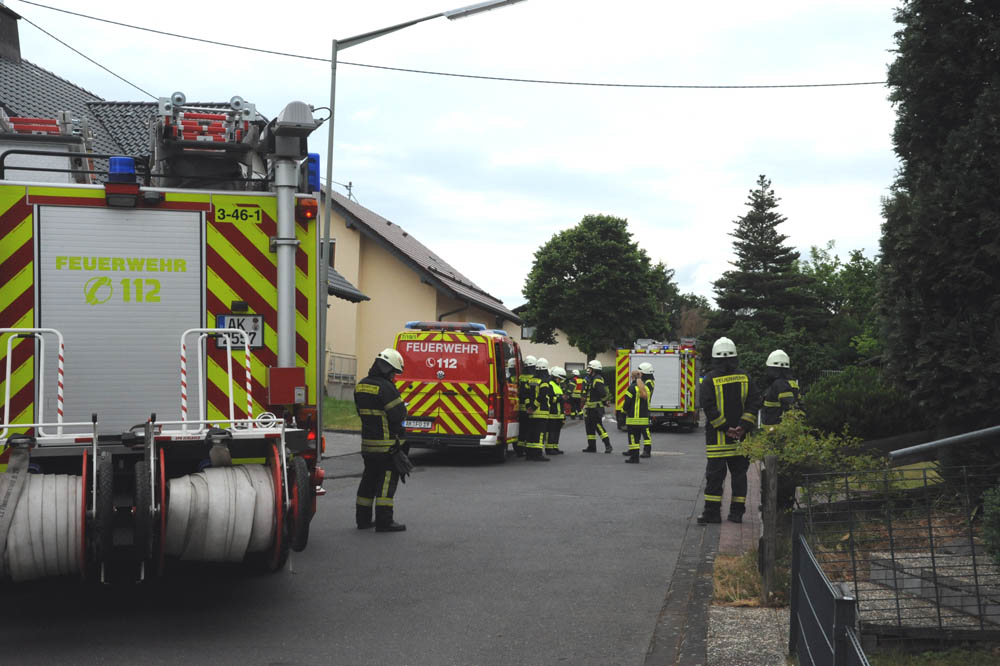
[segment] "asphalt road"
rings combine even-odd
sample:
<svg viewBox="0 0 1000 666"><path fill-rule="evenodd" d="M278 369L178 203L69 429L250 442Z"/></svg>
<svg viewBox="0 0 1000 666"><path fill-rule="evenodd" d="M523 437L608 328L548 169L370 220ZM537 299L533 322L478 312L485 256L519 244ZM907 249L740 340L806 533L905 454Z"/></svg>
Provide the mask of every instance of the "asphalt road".
<svg viewBox="0 0 1000 666"><path fill-rule="evenodd" d="M305 552L292 555L291 570L263 576L237 567L175 566L165 579L141 585L111 588L55 580L9 588L0 597L1 664L70 664L353 665L644 665L686 533L700 507L699 493L704 467L702 435L654 433L654 456L638 465L623 465L624 434L611 429L615 453L585 454L582 421L569 421L563 432L564 455L544 464L509 457L503 465L466 452L412 451L416 471L397 493L396 519L408 525L406 533L382 534L354 529L354 503L361 456L345 455L344 438L323 463L329 474Z"/></svg>

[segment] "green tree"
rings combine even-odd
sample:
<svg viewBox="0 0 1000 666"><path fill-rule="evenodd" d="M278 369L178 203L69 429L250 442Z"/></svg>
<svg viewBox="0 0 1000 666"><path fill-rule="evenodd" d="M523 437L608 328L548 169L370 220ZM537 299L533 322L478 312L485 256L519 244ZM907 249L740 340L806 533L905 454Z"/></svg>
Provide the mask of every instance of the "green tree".
<svg viewBox="0 0 1000 666"><path fill-rule="evenodd" d="M661 263L653 265L646 252L633 242L624 219L603 215L587 215L577 226L559 233L535 252L535 261L522 289L528 303L522 314L525 321L535 327L533 341L553 343L556 328L565 332L569 343L579 348L590 357L619 345L631 344L637 338L667 339L670 333L668 311L679 294L673 279L673 271ZM615 306L609 309L609 300Z"/></svg>
<svg viewBox="0 0 1000 666"><path fill-rule="evenodd" d="M761 175L747 202L750 211L736 220L737 228L732 234L736 259L732 264L735 269L726 272L713 284L718 311L710 322L710 332L724 332L740 321L753 321L773 333L802 327L813 329L819 328L822 313L814 293L809 289L811 281L798 270L799 253L785 243L788 237L778 232L777 227L787 219L777 211L778 201L768 177Z"/></svg>
<svg viewBox="0 0 1000 666"><path fill-rule="evenodd" d="M1000 231L1000 88L1000 6L987 1L941 2L934 0L908 0L895 15L901 29L896 33L897 57L888 70L889 95L898 112L892 141L901 164L890 195L884 203L880 292L885 368L889 377L908 391L912 401L947 425L963 431L1000 422L1000 405L996 388L1000 383Z"/></svg>

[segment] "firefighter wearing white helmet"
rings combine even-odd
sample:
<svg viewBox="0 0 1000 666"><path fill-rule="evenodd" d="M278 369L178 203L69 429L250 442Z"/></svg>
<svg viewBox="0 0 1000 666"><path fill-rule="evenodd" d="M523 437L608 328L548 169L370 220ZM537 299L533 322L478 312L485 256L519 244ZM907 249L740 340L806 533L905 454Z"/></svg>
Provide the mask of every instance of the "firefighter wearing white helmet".
<svg viewBox="0 0 1000 666"><path fill-rule="evenodd" d="M532 379L536 358L530 355L523 357L522 370L518 377L518 391L519 411L518 418L519 426L518 439L513 448L517 457L523 457L525 453L525 444L531 437L531 427L529 411L533 409L533 392Z"/></svg>
<svg viewBox="0 0 1000 666"><path fill-rule="evenodd" d="M625 393L623 408L626 418L626 425L629 438L629 447L622 455L628 456L626 463L639 463L639 458L650 458L652 445L650 427L651 423L649 407L655 385L652 364L648 362L642 362L635 371L631 373L630 384ZM643 450L640 455L640 444Z"/></svg>
<svg viewBox="0 0 1000 666"><path fill-rule="evenodd" d="M757 400L748 374L739 368L736 345L728 337L719 337L712 346L712 367L702 380L702 407L706 417L706 452L707 458L704 512L696 519L699 524L720 523L723 486L728 468L732 489L728 519L739 524L745 511L749 459L737 453L737 445L756 424Z"/></svg>
<svg viewBox="0 0 1000 666"><path fill-rule="evenodd" d="M377 532L395 532L405 530L405 525L393 521L394 496L401 473L405 476L408 470L409 461L400 449L399 437L404 433L403 424L407 411L393 380L394 376L404 370L403 358L395 349L387 348L378 353L366 377L357 383L354 393L354 400L361 422L361 450L365 468L356 495L356 523L359 530L374 526ZM375 514L374 523L372 519L373 507Z"/></svg>
<svg viewBox="0 0 1000 666"><path fill-rule="evenodd" d="M769 383L763 394L761 421L763 425L774 425L780 423L783 413L796 406L799 395L799 383L791 374L790 361L789 355L780 349L771 352L766 361L766 372Z"/></svg>
<svg viewBox="0 0 1000 666"><path fill-rule="evenodd" d="M604 408L609 396L602 374L602 364L596 359L588 362L586 395L585 400L585 426L587 441L587 446L582 452L596 452L596 441L599 435L605 445L605 453L612 453L612 448L609 435L603 425Z"/></svg>
<svg viewBox="0 0 1000 666"><path fill-rule="evenodd" d="M583 400L585 381L580 375L579 370L573 370L569 385L570 397L571 417L576 420L583 418Z"/></svg>
<svg viewBox="0 0 1000 666"><path fill-rule="evenodd" d="M547 461L551 460L545 455L546 441L548 437L548 427L552 396L552 392L549 383L549 365L546 358L538 358L535 363L533 376L529 379L529 388L530 398L528 406L528 436L521 439L521 444L524 448L527 459L533 461Z"/></svg>
<svg viewBox="0 0 1000 666"><path fill-rule="evenodd" d="M559 440L565 417L566 393L563 388L566 377L565 369L560 366L552 366L549 371L550 376L549 383L552 394L549 413L548 434L545 449L547 456L560 455L564 453L559 447Z"/></svg>

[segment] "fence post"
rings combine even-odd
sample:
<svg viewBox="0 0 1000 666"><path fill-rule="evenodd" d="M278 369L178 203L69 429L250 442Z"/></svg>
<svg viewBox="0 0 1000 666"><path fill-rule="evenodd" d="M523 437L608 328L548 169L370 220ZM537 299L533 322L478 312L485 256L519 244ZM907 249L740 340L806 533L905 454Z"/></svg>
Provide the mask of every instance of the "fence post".
<svg viewBox="0 0 1000 666"><path fill-rule="evenodd" d="M761 489L764 498L762 534L763 542L761 569L762 573L762 581L760 602L763 607L769 605L774 582L774 576L776 559L777 523L777 478L778 474L777 455L765 455L764 460L765 472L764 477L765 487Z"/></svg>
<svg viewBox="0 0 1000 666"><path fill-rule="evenodd" d="M854 628L856 617L856 602L853 598L841 596L834 600L834 625L832 629L833 661L833 666L846 666L850 642L846 630Z"/></svg>
<svg viewBox="0 0 1000 666"><path fill-rule="evenodd" d="M801 511L795 511L793 515L792 538L792 549L791 576L789 596L790 608L789 645L789 654L797 654L799 599L800 591L800 554L801 548L800 543L804 529L804 521Z"/></svg>

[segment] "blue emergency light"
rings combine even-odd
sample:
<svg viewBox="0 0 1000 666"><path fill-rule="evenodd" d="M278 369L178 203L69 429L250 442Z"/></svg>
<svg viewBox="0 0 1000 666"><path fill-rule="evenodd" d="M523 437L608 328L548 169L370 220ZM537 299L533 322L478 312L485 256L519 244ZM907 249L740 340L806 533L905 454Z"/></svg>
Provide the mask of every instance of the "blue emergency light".
<svg viewBox="0 0 1000 666"><path fill-rule="evenodd" d="M309 188L309 192L320 192L320 155L317 153L308 153L307 160L307 183Z"/></svg>
<svg viewBox="0 0 1000 666"><path fill-rule="evenodd" d="M109 169L108 182L115 183L136 183L136 172L134 158L125 156L118 156L109 158Z"/></svg>

